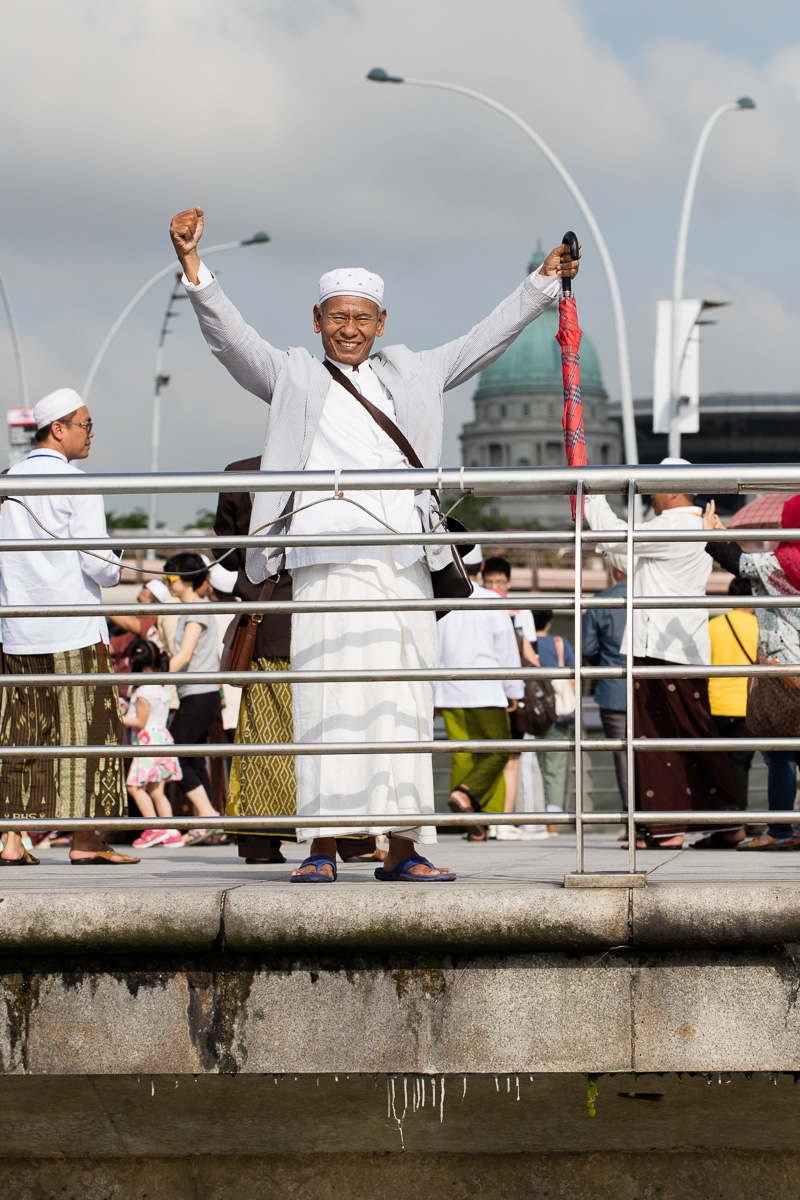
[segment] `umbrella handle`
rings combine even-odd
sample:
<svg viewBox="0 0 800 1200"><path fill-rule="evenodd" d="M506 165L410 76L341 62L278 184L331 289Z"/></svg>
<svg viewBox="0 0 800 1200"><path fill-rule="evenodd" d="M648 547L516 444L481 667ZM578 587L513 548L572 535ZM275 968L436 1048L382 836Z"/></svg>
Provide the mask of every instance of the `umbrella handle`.
<svg viewBox="0 0 800 1200"><path fill-rule="evenodd" d="M579 244L577 236L572 230L568 230L564 235L561 243L566 246L573 262L579 258ZM568 276L562 279L563 297L570 297L572 294L572 281Z"/></svg>

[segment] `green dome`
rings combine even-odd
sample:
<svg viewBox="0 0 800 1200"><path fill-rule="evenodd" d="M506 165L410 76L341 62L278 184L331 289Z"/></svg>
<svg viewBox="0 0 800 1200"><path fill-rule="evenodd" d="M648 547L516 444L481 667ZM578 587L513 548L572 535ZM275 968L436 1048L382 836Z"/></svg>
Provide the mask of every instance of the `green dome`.
<svg viewBox="0 0 800 1200"><path fill-rule="evenodd" d="M558 327L558 306L554 303L539 317L525 328L515 341L496 362L481 373L475 399L524 394L561 393L563 386L560 346L555 339ZM580 347L580 376L582 393L606 398L597 352L584 332ZM529 268L529 272L543 261L542 254L535 254Z"/></svg>

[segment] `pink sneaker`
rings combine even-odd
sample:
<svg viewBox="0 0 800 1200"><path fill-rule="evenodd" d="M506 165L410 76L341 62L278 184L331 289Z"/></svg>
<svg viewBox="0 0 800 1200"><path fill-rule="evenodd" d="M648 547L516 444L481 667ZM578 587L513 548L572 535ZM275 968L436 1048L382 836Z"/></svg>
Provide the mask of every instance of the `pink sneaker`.
<svg viewBox="0 0 800 1200"><path fill-rule="evenodd" d="M166 830L145 830L138 838L134 840L133 845L138 848L150 848L159 845L167 845L172 846L179 845L183 845L182 837L178 831L173 829Z"/></svg>
<svg viewBox="0 0 800 1200"><path fill-rule="evenodd" d="M160 844L171 847L183 847L185 843L181 834L177 829L171 829L169 830L161 831L162 836Z"/></svg>

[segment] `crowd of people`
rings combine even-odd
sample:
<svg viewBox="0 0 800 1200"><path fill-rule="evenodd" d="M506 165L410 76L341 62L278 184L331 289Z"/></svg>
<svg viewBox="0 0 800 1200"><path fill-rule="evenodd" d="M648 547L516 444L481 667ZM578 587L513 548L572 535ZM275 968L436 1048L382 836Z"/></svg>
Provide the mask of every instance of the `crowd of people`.
<svg viewBox="0 0 800 1200"><path fill-rule="evenodd" d="M73 606L94 605L120 578L121 562L114 552L52 548L53 539L104 539L106 526L101 497L78 492L12 496L13 475L76 476L92 445L93 421L80 395L64 387L35 407L37 448L9 472L9 493L0 507L0 539L38 539L41 549L0 558L0 602L6 607L53 606L48 617L10 616L3 620L4 670L23 680L2 690L0 816L52 831L68 818L92 818L98 828L74 832L68 854L73 864L110 866L140 861L108 844L102 819L125 815L129 799L143 819L174 821L167 829L145 829L135 849L185 846L208 838L207 830L182 833L167 791L178 788L195 814L224 822L224 816L300 817L300 828L237 836L238 852L248 862L282 862L281 841L310 843L310 854L289 875L293 883L334 883L339 859L375 860L378 880L434 884L456 877L415 850L436 844L432 757L413 748L433 739L436 709L452 741L498 740L498 752L453 753L448 804L457 813L559 811L565 806L568 754L558 751L513 753L513 740L570 741L581 695L571 677L537 682L501 676L525 664L569 672L576 660L570 641L551 632L553 612L513 608L508 560L475 549L462 560L448 545L415 545L413 535L440 527L442 516L436 491L221 493L214 531L221 538L264 532L306 535L302 545L219 552L226 566L190 552L175 553L139 593L142 602L186 604L186 615L114 618L111 635L101 616L69 615ZM269 415L263 455L229 464L227 471L330 471L440 466L443 393L489 365L559 296L563 278L575 276L579 264L559 245L514 293L463 337L423 354L396 345L371 353L386 321L381 277L358 267L323 274L312 319L325 353L321 361L302 349L279 351L248 327L197 253L204 213L196 207L174 217L171 232L186 289L209 347L240 385L266 402ZM800 664L800 620L795 609L731 613L716 627L702 608L636 609L631 631L619 609L589 611L583 631L584 657L601 665L671 668L726 660ZM621 800L647 812L730 811L730 823L708 829L697 846L753 850L795 848L790 826L747 837L742 815L751 755L699 749L636 754L634 780L627 780L625 755L614 755ZM769 554L747 554L738 545L637 541L632 589L637 596L702 596L715 558L756 596L800 592L800 550L790 541ZM708 689L707 679L681 677L679 670L663 678L639 677L633 685L635 736L696 739L739 735L755 694L763 721L788 701L768 686ZM241 689L221 689L215 677L228 621L204 611L203 599L309 601L306 611L253 618L247 665L262 677ZM182 756L174 746L206 746L216 729L236 745L288 743L353 747L330 754L233 755L222 816L203 753ZM703 514L690 495L656 494L648 530L717 528L713 505ZM770 808L792 808L796 791L796 755L768 754ZM600 717L608 737L622 737L626 721L625 681L603 680L596 691ZM509 597L509 608L454 610L440 620L416 602L470 594ZM6 830L0 865L37 865L29 839ZM585 519L599 533L625 527L602 496L589 496ZM641 827L641 847L680 847L686 825ZM618 542L599 546L614 573L613 598L626 594L625 559ZM418 679L435 667L495 670L495 679ZM497 838L521 840L551 836L545 823L497 826ZM413 536L407 545L339 544L389 529ZM264 681L263 675L292 669L323 677L294 683ZM114 656L118 667L142 677L131 690L113 687ZM82 686L58 686L58 675L102 676ZM100 748L127 744L147 754L111 757ZM469 840L484 841L492 829L483 819L467 830ZM799 497L784 508L785 524L800 522ZM156 672L174 674L174 685L147 681ZM32 759L13 752L32 745L45 750ZM100 752L88 758L69 751L89 744ZM792 681L775 680L798 706Z"/></svg>

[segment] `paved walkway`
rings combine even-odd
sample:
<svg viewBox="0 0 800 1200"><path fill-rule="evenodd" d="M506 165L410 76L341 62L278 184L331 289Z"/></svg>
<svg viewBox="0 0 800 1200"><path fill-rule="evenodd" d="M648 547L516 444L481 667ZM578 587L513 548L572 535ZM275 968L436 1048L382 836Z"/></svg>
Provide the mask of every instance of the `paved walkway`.
<svg viewBox="0 0 800 1200"><path fill-rule="evenodd" d="M40 868L4 869L0 875L0 895L23 891L129 888L159 889L189 887L230 888L239 885L287 882L290 867L304 856L300 848L284 844L288 865L248 866L237 857L235 846L197 847L178 851L158 848L142 852L142 862L138 866L79 867L69 864L65 846L42 851ZM575 870L575 838L571 833L536 842L469 844L459 837L444 834L431 855L433 861L456 870L460 882L497 888L528 883L561 886L565 873ZM649 885L716 882L732 884L800 883L800 853L786 852L745 853L733 851L641 851L637 856L637 869L647 871ZM620 847L615 834L591 834L586 836L586 871L627 871L628 855ZM339 884L365 884L377 888L382 887L373 877L374 864L339 864Z"/></svg>

